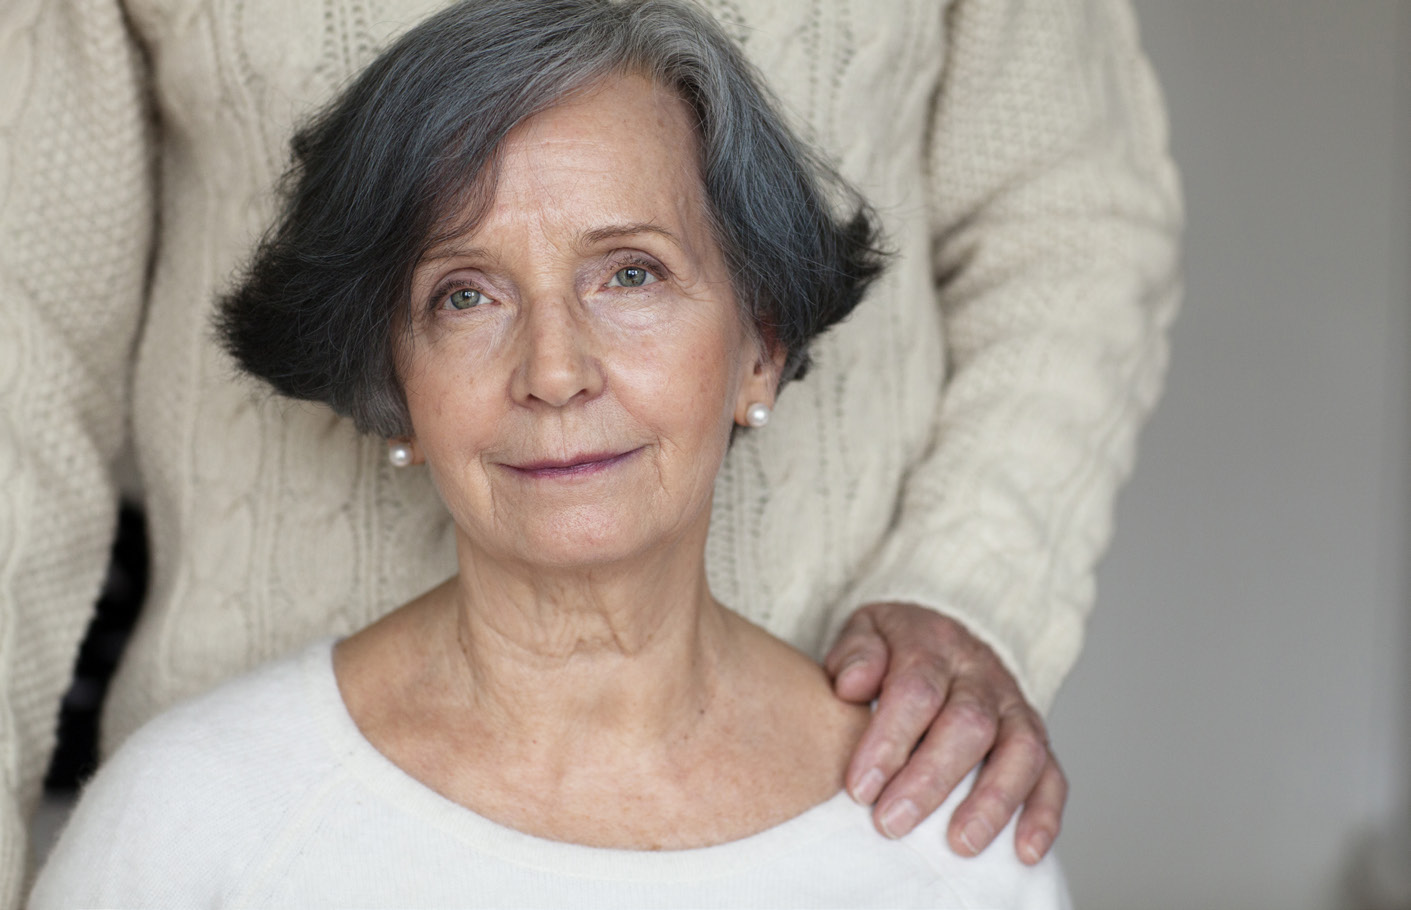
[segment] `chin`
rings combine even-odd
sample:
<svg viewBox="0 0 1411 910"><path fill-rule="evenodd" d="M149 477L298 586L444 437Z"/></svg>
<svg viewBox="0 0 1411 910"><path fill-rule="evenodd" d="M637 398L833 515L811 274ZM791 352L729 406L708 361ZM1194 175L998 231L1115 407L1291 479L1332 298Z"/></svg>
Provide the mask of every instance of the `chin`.
<svg viewBox="0 0 1411 910"><path fill-rule="evenodd" d="M521 543L513 548L516 560L549 570L591 569L630 562L662 547L663 535L651 532L640 516L604 515L594 508L561 511L520 530L514 535Z"/></svg>

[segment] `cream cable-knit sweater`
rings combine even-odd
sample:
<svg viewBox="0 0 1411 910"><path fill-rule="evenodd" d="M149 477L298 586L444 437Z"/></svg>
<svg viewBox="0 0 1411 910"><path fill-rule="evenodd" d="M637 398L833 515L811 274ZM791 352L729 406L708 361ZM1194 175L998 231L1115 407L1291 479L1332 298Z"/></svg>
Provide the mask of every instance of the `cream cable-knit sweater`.
<svg viewBox="0 0 1411 910"><path fill-rule="evenodd" d="M1180 208L1159 96L1123 0L710 0L709 4L771 81L792 118L876 204L898 259L850 321L818 342L815 372L783 393L773 424L737 440L718 484L708 558L717 597L816 655L852 608L868 601L905 600L944 609L992 645L1043 709L1077 654L1116 487L1130 470L1137 428L1157 397L1166 358L1164 331L1176 307ZM362 626L454 570L450 525L422 470L391 470L383 446L319 407L281 402L237 377L210 337L212 299L270 218L289 131L386 43L442 0L6 0L0 10L0 681L0 876L11 905L20 891L25 826L52 743L57 706L103 574L117 498L110 467L126 440L137 449L154 551L154 588L108 704L105 735L110 746L170 702L317 637Z"/></svg>

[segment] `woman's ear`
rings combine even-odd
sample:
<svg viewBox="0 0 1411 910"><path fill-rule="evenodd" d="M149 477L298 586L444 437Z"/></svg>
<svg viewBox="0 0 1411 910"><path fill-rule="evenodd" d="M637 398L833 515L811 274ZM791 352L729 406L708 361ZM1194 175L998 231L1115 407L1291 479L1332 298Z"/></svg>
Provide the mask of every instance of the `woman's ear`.
<svg viewBox="0 0 1411 910"><path fill-rule="evenodd" d="M759 353L752 365L751 371L741 386L735 410L735 424L742 426L760 426L756 419L751 419L751 409L761 405L769 411L773 409L787 353L784 347L772 338L761 339L758 347Z"/></svg>

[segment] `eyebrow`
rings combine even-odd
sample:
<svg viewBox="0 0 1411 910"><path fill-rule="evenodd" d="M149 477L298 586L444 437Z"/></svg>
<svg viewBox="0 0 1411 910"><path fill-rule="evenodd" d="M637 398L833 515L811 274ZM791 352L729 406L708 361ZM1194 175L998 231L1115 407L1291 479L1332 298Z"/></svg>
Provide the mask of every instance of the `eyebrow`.
<svg viewBox="0 0 1411 910"><path fill-rule="evenodd" d="M613 239L645 233L656 234L666 239L679 249L684 249L684 245L678 236L669 230L650 222L635 222L607 225L591 230L580 236L579 246L588 247ZM493 263L499 260L487 250L474 246L458 246L453 240L431 249L418 266L434 264L457 258L482 259Z"/></svg>
<svg viewBox="0 0 1411 910"><path fill-rule="evenodd" d="M418 264L418 270L427 265L439 263L458 258L483 260L493 263L498 262L498 258L485 249L474 246L464 246L456 245L455 241L450 241L429 250Z"/></svg>
<svg viewBox="0 0 1411 910"><path fill-rule="evenodd" d="M637 222L633 223L612 224L591 230L582 235L581 241L584 246L589 246L620 237L646 233L656 234L666 239L679 248L684 248L680 238L671 231L650 222Z"/></svg>

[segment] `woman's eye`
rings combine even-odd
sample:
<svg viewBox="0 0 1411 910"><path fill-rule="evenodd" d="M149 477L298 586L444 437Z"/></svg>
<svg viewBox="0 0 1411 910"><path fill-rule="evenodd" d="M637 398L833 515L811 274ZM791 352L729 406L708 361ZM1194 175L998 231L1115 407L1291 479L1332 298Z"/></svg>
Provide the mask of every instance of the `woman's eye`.
<svg viewBox="0 0 1411 910"><path fill-rule="evenodd" d="M645 268L638 266L628 266L618 270L608 285L612 287L639 287L659 280Z"/></svg>
<svg viewBox="0 0 1411 910"><path fill-rule="evenodd" d="M489 300L482 292L473 288L459 288L446 296L445 303L456 310L463 310L475 307Z"/></svg>

